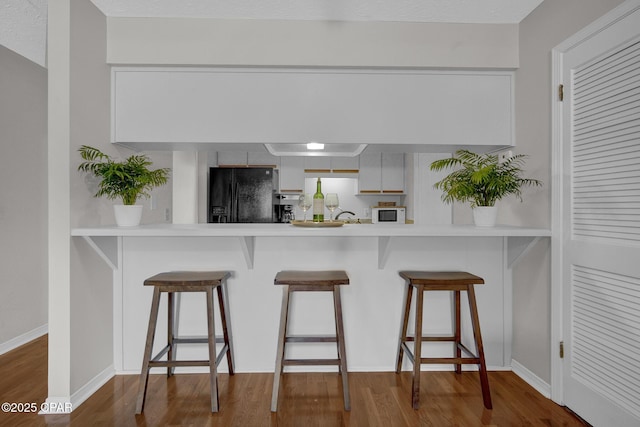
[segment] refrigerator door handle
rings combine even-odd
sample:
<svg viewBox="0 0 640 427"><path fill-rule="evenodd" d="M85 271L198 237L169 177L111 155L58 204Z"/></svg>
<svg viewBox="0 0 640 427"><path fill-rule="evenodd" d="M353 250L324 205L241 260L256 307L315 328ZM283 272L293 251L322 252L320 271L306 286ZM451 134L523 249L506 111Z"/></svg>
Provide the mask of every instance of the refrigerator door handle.
<svg viewBox="0 0 640 427"><path fill-rule="evenodd" d="M238 193L239 187L238 189L238 184L236 181L235 185L233 202L234 204L233 210L234 212L233 222L237 224L239 216L238 207L238 202L239 204L238 197Z"/></svg>
<svg viewBox="0 0 640 427"><path fill-rule="evenodd" d="M228 187L227 206L227 211L225 217L225 222L233 222L233 207L232 198L233 196L232 183L229 183Z"/></svg>

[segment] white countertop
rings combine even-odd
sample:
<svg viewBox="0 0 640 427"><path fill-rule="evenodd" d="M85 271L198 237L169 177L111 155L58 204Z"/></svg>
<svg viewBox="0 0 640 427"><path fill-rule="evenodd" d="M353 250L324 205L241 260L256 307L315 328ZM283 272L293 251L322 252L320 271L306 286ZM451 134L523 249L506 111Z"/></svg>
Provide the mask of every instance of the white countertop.
<svg viewBox="0 0 640 427"><path fill-rule="evenodd" d="M519 236L538 237L551 236L550 229L509 226L481 227L476 227L472 225L414 225L346 224L340 227L329 227L317 228L299 227L288 224L155 224L134 227L103 226L76 228L72 229L72 236L112 236L137 237L249 237L300 236L304 237L315 236L388 237L427 237L431 236L492 237L512 237Z"/></svg>

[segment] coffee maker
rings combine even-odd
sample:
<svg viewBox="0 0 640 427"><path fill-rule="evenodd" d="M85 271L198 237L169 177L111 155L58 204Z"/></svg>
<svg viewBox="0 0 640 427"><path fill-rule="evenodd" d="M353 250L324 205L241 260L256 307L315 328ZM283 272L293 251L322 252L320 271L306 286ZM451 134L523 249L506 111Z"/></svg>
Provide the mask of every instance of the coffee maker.
<svg viewBox="0 0 640 427"><path fill-rule="evenodd" d="M299 195L294 195L276 194L274 200L274 209L273 214L274 222L279 223L289 223L295 219L295 207L298 202Z"/></svg>

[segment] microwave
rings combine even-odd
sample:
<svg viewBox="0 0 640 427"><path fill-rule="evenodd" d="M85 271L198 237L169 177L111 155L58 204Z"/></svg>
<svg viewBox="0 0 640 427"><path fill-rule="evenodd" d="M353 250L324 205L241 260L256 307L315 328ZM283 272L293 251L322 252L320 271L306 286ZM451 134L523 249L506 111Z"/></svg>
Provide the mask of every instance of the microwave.
<svg viewBox="0 0 640 427"><path fill-rule="evenodd" d="M372 223L397 224L405 224L406 216L406 208L402 206L383 207L377 206L372 208Z"/></svg>

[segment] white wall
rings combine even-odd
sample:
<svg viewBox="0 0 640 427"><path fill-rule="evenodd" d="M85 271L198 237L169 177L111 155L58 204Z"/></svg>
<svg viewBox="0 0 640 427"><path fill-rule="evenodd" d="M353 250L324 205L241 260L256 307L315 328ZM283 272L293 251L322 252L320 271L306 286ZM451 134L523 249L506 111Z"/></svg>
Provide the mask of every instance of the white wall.
<svg viewBox="0 0 640 427"><path fill-rule="evenodd" d="M95 145L102 148L109 144L110 69L103 61L106 50L106 17L89 2L72 1L71 16L70 73L71 78L70 95L70 142L69 146L71 197L70 202L72 227L79 222L79 217L86 215L86 205L95 203L94 199L77 187L84 183L84 177L76 170L79 159L77 150L81 144ZM71 239L71 367L71 390L72 394L112 364L113 354L112 289L112 278L110 269L91 251L86 243L77 239ZM92 358L85 357L90 347Z"/></svg>
<svg viewBox="0 0 640 427"><path fill-rule="evenodd" d="M47 123L47 74L45 69L0 45L0 147L2 151L0 158L0 270L2 274L2 285L0 289L0 354L10 350L46 332L47 318L47 253L46 249L47 203L47 154L46 145Z"/></svg>
<svg viewBox="0 0 640 427"><path fill-rule="evenodd" d="M115 64L180 64L254 66L328 66L494 68L512 69L518 67L518 27L514 24L471 24L372 22L228 20L169 18L114 18L108 18L108 31L109 41L107 62Z"/></svg>
<svg viewBox="0 0 640 427"><path fill-rule="evenodd" d="M96 386L113 372L113 273L88 245L80 238L70 238L70 228L84 225L114 224L112 201L94 198L96 181L76 171L81 160L76 150L83 144L94 146L115 157L123 157L133 154L131 150L115 147L110 142L110 69L106 62L106 17L90 2L82 0L62 0L49 5L49 34L48 38L49 72L48 180L49 190L49 322L50 326L49 353L49 401L71 401L78 404L84 397L82 387L88 384ZM143 222L164 222L164 209L171 206L170 185L158 191L158 209L150 212L147 200ZM171 153L153 153L152 158L156 167L171 166ZM86 357L90 348L92 357Z"/></svg>

